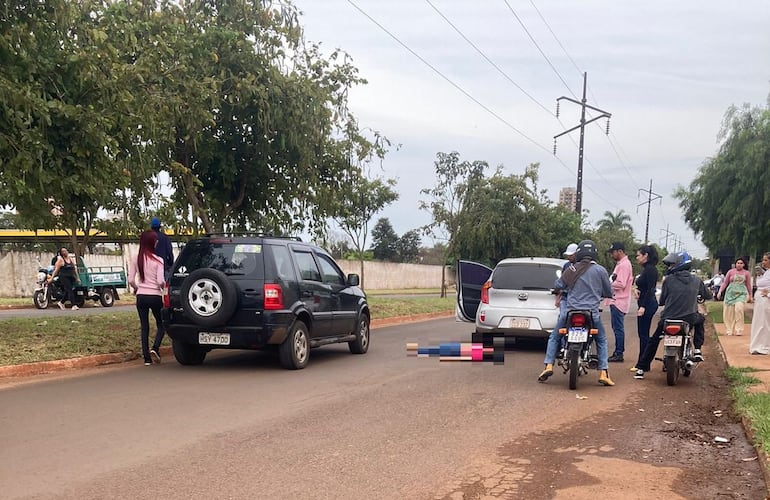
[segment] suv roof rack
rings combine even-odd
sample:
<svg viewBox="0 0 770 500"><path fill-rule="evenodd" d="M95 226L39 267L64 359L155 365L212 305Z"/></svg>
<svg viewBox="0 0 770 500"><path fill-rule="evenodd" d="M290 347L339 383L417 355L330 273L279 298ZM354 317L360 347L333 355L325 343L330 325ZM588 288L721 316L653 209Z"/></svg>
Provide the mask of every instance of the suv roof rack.
<svg viewBox="0 0 770 500"><path fill-rule="evenodd" d="M213 232L205 234L204 237L265 237L283 239L288 239L296 241L302 241L300 237L292 236L277 236L270 232L254 231L227 231L223 232Z"/></svg>

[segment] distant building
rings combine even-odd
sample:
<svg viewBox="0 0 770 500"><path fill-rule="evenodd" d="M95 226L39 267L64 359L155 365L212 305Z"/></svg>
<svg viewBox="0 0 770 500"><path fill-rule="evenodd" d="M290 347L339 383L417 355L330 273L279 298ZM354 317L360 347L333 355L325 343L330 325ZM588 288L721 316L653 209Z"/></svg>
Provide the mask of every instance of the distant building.
<svg viewBox="0 0 770 500"><path fill-rule="evenodd" d="M572 187L565 187L560 190L559 197L559 204L564 206L568 208L573 211L576 209L577 193L576 188Z"/></svg>

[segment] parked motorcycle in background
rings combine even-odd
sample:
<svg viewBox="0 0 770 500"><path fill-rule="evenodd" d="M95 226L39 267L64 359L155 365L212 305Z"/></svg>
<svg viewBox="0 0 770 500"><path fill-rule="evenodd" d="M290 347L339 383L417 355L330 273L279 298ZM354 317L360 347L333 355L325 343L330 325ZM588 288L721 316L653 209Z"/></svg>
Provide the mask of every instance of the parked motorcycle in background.
<svg viewBox="0 0 770 500"><path fill-rule="evenodd" d="M569 387L572 391L577 388L578 377L583 374L587 375L589 370L594 370L598 368L598 357L595 350L594 336L598 334L598 329L594 328L591 312L586 310L572 310L567 312L566 328L560 328L559 333L566 336L566 346L562 356L557 365L562 366L565 374L569 372Z"/></svg>
<svg viewBox="0 0 770 500"><path fill-rule="evenodd" d="M33 294L33 301L35 306L39 309L46 309L50 304L58 302L62 300L64 296L63 290L58 285L58 277L52 280L50 277L54 271L54 266L43 267L39 265L37 273L36 283L36 287Z"/></svg>

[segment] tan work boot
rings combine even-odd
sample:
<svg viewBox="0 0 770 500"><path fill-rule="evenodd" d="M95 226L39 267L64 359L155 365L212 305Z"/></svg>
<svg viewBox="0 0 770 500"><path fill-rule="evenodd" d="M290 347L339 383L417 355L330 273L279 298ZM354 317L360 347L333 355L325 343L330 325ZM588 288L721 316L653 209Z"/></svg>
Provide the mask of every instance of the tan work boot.
<svg viewBox="0 0 770 500"><path fill-rule="evenodd" d="M545 368L541 373L538 378L539 383L540 382L545 382L552 374L553 376L553 364L545 364Z"/></svg>
<svg viewBox="0 0 770 500"><path fill-rule="evenodd" d="M613 381L611 379L609 375L607 370L601 370L600 374L599 383L606 386L613 386L615 385Z"/></svg>

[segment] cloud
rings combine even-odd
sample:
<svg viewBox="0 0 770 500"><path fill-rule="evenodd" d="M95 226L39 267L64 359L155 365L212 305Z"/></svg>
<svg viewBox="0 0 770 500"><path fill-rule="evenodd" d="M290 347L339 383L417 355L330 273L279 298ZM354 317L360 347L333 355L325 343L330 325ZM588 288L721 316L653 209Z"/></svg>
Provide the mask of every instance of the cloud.
<svg viewBox="0 0 770 500"><path fill-rule="evenodd" d="M530 2L508 2L529 32L528 36L504 2L430 1L500 69L494 68L426 2L358 0L353 2L438 70L438 75L345 0L298 0L307 39L347 51L370 84L351 93L350 104L363 126L374 128L403 146L386 157L384 175L398 179L399 201L376 216L388 217L399 234L429 222L429 214L418 211L419 190L435 185L433 163L437 152L459 151L464 160L486 160L491 165L505 164L506 173L521 173L527 164L540 162L541 185L554 200L562 187L576 185L578 132L558 139L558 158L551 154L554 135L579 123L579 106L562 103L559 122L543 108L554 111L557 97L580 95L583 78L549 31L550 26L580 70L588 72L588 103L612 113L610 137L603 136L603 126L588 126L585 139L584 206L590 210L589 221L597 221L606 210L631 213L638 239L644 236L647 211L643 191L653 179L653 191L663 197L650 205L650 241L663 243L669 230L697 257L705 257L705 249L686 226L673 193L678 185L688 185L705 159L717 151L716 137L724 113L730 104L765 104L770 87L770 67L765 62L770 51L770 11L765 0L748 0L736 5L715 0L699 1L626 3L594 0L534 2L549 25L545 25ZM478 103L466 96L446 79L470 94ZM526 91L530 97L519 91L509 78Z"/></svg>

